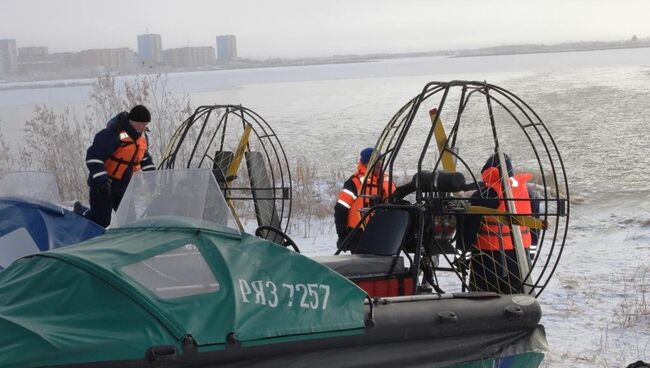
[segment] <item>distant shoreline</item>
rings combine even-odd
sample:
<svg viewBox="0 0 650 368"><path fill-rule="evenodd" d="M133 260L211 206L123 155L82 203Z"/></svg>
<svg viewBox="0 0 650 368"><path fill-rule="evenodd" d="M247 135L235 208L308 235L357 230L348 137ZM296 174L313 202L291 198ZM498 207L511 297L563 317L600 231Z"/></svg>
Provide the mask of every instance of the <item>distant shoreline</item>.
<svg viewBox="0 0 650 368"><path fill-rule="evenodd" d="M470 50L464 50L455 52L455 54L448 56L455 58L469 57L492 56L520 55L527 54L563 53L570 52L604 51L608 50L629 49L650 48L650 42L640 42L636 44L629 43L625 44L597 45L589 45L569 47L560 45L540 46L533 45L529 46L507 46L495 48L489 48Z"/></svg>
<svg viewBox="0 0 650 368"><path fill-rule="evenodd" d="M27 89L55 88L77 87L84 86L89 86L95 84L95 79L88 81L86 77L76 80L72 79L68 81L63 82L59 80L54 79L50 80L36 80L32 82L12 82L0 83L0 91ZM21 83L18 85L10 85L14 83Z"/></svg>
<svg viewBox="0 0 650 368"><path fill-rule="evenodd" d="M230 66L218 68L211 67L201 68L189 68L185 69L179 68L174 69L170 68L152 69L142 71L128 71L121 73L116 72L103 74L92 77L85 76L76 78L72 76L67 76L59 78L33 80L7 81L0 81L0 91L27 89L58 88L86 86L90 86L94 84L97 78L103 75L110 75L114 77L123 77L149 75L156 75L184 73L240 70L266 68L277 68L326 65L362 63L369 62L374 62L386 58L396 58L396 56L388 56L376 57L364 56L359 58L349 59L325 59L311 62L307 62L301 59L294 61L296 62L287 61L280 63L272 63L266 64L262 62L254 62L246 63L235 66Z"/></svg>
<svg viewBox="0 0 650 368"><path fill-rule="evenodd" d="M362 55L346 55L318 58L287 59L251 60L240 60L232 64L219 67L191 68L165 68L106 73L115 77L202 72L271 68L282 68L304 66L310 66L363 63L390 59L432 57L464 58L475 57L498 56L579 52L650 48L650 39L645 39L641 41L629 42L591 42L549 45L512 45L463 50L450 50L430 52L389 53ZM100 75L75 77L70 75L58 78L54 77L50 79L0 81L0 91L27 89L60 88L92 86Z"/></svg>

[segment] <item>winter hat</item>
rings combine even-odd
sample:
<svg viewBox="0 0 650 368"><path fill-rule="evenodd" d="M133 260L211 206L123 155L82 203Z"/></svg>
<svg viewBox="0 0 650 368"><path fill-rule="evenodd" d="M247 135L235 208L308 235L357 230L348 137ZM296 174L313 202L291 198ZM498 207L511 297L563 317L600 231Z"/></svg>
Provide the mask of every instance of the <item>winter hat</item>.
<svg viewBox="0 0 650 368"><path fill-rule="evenodd" d="M372 147L368 147L366 148L365 148L360 152L360 156L359 160L362 164L367 165L374 150Z"/></svg>
<svg viewBox="0 0 650 368"><path fill-rule="evenodd" d="M499 166L499 162L497 154L494 154L490 156L481 170L481 174L482 173L486 170L491 167L497 167ZM510 157L508 154L504 154L508 175L510 177L514 176L514 170L511 161Z"/></svg>
<svg viewBox="0 0 650 368"><path fill-rule="evenodd" d="M145 123L149 123L151 120L151 116L149 111L145 106L141 105L137 105L131 109L129 113L129 120L137 122Z"/></svg>

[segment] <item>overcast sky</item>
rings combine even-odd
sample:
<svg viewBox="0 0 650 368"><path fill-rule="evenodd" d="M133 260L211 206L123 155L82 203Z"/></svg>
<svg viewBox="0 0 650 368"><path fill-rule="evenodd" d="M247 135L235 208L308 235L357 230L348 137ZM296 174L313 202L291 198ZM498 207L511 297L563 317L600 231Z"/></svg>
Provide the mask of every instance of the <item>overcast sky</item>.
<svg viewBox="0 0 650 368"><path fill-rule="evenodd" d="M93 48L129 47L137 50L137 33L161 33L164 48L191 46L215 46L215 35L234 34L237 38L239 56L257 58L274 57L323 56L356 53L426 51L520 43L556 43L568 41L610 40L629 39L635 34L639 37L650 37L650 0L547 0L543 1L507 0L236 0L230 1L210 0L0 0L0 38L15 38L18 46L48 46L51 52L72 51Z"/></svg>

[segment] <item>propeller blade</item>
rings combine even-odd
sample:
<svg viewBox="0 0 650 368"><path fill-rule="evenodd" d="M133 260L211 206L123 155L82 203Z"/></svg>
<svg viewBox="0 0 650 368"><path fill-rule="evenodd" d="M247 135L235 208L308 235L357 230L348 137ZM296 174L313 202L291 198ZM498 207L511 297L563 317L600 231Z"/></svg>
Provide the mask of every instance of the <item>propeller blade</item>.
<svg viewBox="0 0 650 368"><path fill-rule="evenodd" d="M516 225L528 227L532 229L547 229L547 223L544 221L531 216L523 215L510 215L505 212L492 208L481 206L470 206L466 213L468 214L492 216L500 223L508 225L510 224L509 218L512 218L512 222Z"/></svg>

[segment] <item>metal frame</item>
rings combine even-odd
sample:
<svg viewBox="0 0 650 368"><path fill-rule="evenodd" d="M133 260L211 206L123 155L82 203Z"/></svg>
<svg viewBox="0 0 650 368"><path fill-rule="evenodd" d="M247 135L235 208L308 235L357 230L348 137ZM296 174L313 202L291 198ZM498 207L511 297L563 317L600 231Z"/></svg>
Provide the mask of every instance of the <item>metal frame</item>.
<svg viewBox="0 0 650 368"><path fill-rule="evenodd" d="M458 96L456 118L450 131L444 150L453 156L464 169L472 175L471 179L478 187L478 181L465 160L454 150L460 129L468 129L472 127L464 118L465 110L471 99L483 98L488 111L495 151L504 163L493 107L498 106L512 122L512 128L522 130L534 154L542 181L543 194L539 201L546 204L556 203L556 210L552 211L545 205L542 213L538 214L542 220L549 224L553 231L548 234L546 228L540 232L536 258L529 267L524 267L520 270L525 292L538 296L544 290L556 268L566 242L570 210L569 188L564 164L556 143L547 127L537 113L519 97L505 89L485 82L473 81L452 81L450 82L431 82L426 84L420 93L403 106L391 119L381 134L375 146L375 152L381 153L381 157L373 157L370 162L368 172L372 172L375 162L383 161L380 178L387 177L392 185L395 161L404 147L404 143L419 112L428 100L434 97L439 98L435 117L440 116L445 110L451 96ZM441 170L442 151L439 155L433 167L423 167L424 160L427 155L434 132L433 123L421 149L417 164L417 174L427 170ZM421 186L417 186L413 205L421 207L429 211L433 210L431 194L426 192ZM514 213L514 199L510 193L505 193L503 197L508 205L508 212L504 214L510 221L511 230L513 225L512 219L516 215L533 215ZM440 206L441 215L464 216L463 211L457 205L454 210L444 210L445 206ZM456 194L448 198L434 198L443 202L458 203L468 199ZM466 287L465 275L458 269L453 269ZM541 252L545 252L543 264L538 264ZM551 193L557 193L557 198L553 198ZM360 192L364 192L365 182ZM508 175L502 174L502 180ZM547 164L542 164L542 157ZM446 259L452 264L452 259Z"/></svg>
<svg viewBox="0 0 650 368"><path fill-rule="evenodd" d="M215 158L209 153L214 152L216 147L220 151L224 151L227 137L234 131L243 131L246 125L250 125L252 129L251 139L259 143L260 150L266 162L271 181L275 185L268 188L255 188L256 190L267 189L272 191L272 196L257 199L273 200L280 220L282 229L287 230L291 215L292 193L291 174L286 154L275 132L265 120L257 113L240 105L205 105L197 108L191 116L182 123L173 135L165 150L164 157L159 165L159 169L173 169L177 164L187 168L194 167L201 167L207 163L212 166ZM245 191L253 191L252 187L229 187L223 191L227 200L247 201L253 199L252 195L234 195L230 192L241 193ZM183 145L189 145L191 152L184 162L176 162L183 159L178 155ZM191 132L198 131L197 135L190 141ZM247 148L250 152L250 141L246 141ZM209 132L213 132L209 137L203 136ZM208 138L207 145L203 140Z"/></svg>

